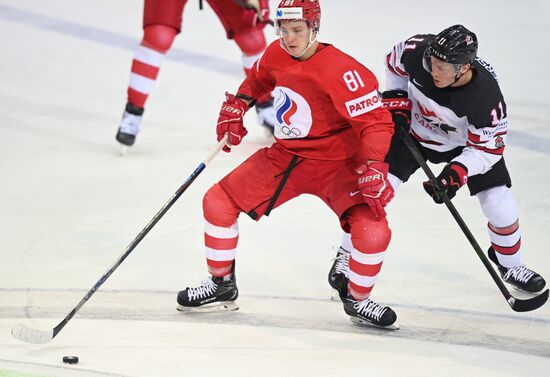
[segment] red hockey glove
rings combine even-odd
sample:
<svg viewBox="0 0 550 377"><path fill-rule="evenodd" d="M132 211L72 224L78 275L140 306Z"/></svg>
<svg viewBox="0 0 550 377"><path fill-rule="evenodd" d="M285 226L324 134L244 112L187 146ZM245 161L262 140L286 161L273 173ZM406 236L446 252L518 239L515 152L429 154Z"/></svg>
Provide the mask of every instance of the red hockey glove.
<svg viewBox="0 0 550 377"><path fill-rule="evenodd" d="M265 23L269 22L269 0L236 0L239 4L247 9L243 14L243 18L246 23L255 26L259 23Z"/></svg>
<svg viewBox="0 0 550 377"><path fill-rule="evenodd" d="M387 179L388 169L388 164L383 162L373 161L356 169L356 171L360 176L358 180L358 186L362 193L364 200L373 211L376 217L385 217L386 214L384 208L394 196L394 191L391 185Z"/></svg>
<svg viewBox="0 0 550 377"><path fill-rule="evenodd" d="M217 140L219 141L224 137L227 132L228 135L228 143L232 146L240 144L241 140L248 132L243 125L243 117L248 109L248 105L242 100L226 92L226 100L222 105L219 116L216 130L217 134ZM226 146L223 150L226 152L230 152L230 147Z"/></svg>
<svg viewBox="0 0 550 377"><path fill-rule="evenodd" d="M392 115L392 119L395 125L402 127L406 127L407 131L411 121L411 115L412 103L410 99L408 99L408 94L406 91L398 90L393 90L389 91L382 92L382 102L383 106L389 110Z"/></svg>
<svg viewBox="0 0 550 377"><path fill-rule="evenodd" d="M467 183L468 171L464 165L456 162L451 162L445 166L440 175L436 178L437 186L431 181L427 181L423 182L424 190L433 198L434 202L440 204L444 202L444 195L445 193L450 200L455 196L457 191L465 184Z"/></svg>

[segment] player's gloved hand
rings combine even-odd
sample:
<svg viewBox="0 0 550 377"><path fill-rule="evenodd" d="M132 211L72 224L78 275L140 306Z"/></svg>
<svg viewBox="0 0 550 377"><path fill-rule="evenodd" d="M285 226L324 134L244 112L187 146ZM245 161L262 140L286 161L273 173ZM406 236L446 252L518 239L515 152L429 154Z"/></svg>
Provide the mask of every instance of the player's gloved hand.
<svg viewBox="0 0 550 377"><path fill-rule="evenodd" d="M249 11L244 12L243 17L245 22L255 27L257 23L265 23L269 22L269 0L237 0L237 2Z"/></svg>
<svg viewBox="0 0 550 377"><path fill-rule="evenodd" d="M238 98L234 95L226 92L226 100L222 105L219 116L216 129L217 135L217 140L220 141L224 137L227 132L228 136L228 143L232 146L240 144L243 138L248 132L243 124L243 117L248 109L248 105L243 100ZM226 146L222 149L226 152L230 152L230 147Z"/></svg>
<svg viewBox="0 0 550 377"><path fill-rule="evenodd" d="M424 190L431 196L435 203L440 204L444 202L444 195L445 193L450 200L455 196L457 191L465 184L467 183L468 171L465 166L457 162L451 162L445 166L440 175L436 178L437 186L431 181L427 181L423 182Z"/></svg>
<svg viewBox="0 0 550 377"><path fill-rule="evenodd" d="M381 218L385 217L386 214L384 208L394 196L394 190L387 178L389 165L387 163L378 161L373 161L361 166L355 170L360 176L358 179L358 185L365 201L373 211L376 217Z"/></svg>
<svg viewBox="0 0 550 377"><path fill-rule="evenodd" d="M406 91L398 90L390 90L382 93L382 102L383 106L389 110L392 115L392 119L395 125L399 127L403 127L408 130L411 121L411 117L412 101L408 98L408 94Z"/></svg>

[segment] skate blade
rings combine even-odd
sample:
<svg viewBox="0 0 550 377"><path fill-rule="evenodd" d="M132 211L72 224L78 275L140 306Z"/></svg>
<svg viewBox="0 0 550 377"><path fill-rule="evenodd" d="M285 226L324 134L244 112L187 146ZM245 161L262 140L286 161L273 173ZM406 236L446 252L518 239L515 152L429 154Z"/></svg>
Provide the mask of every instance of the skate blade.
<svg viewBox="0 0 550 377"><path fill-rule="evenodd" d="M373 327L386 330L399 330L399 326L396 321L392 324L387 326L383 326L377 325L371 322L355 317L350 317L350 321L357 325Z"/></svg>
<svg viewBox="0 0 550 377"><path fill-rule="evenodd" d="M529 291L522 289L518 287L513 284L507 283L510 287L512 287L515 291L520 292L525 294L525 296L533 296L537 295L544 290L545 287L544 287L538 291L534 292Z"/></svg>
<svg viewBox="0 0 550 377"><path fill-rule="evenodd" d="M240 309L235 301L220 301L222 302L217 302L210 304L205 305L198 307L186 307L178 304L176 309L180 312L185 313L208 313L213 312L234 311Z"/></svg>
<svg viewBox="0 0 550 377"><path fill-rule="evenodd" d="M125 156L128 150L128 146L124 145L121 145L120 148L119 152L120 156Z"/></svg>

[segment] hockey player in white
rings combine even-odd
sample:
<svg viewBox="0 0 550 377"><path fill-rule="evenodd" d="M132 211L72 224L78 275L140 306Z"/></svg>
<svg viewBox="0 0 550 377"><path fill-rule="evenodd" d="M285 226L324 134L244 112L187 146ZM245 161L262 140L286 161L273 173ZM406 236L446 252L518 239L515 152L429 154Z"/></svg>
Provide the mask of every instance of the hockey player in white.
<svg viewBox="0 0 550 377"><path fill-rule="evenodd" d="M386 57L386 90L383 94L384 104L391 112L396 127L406 127L425 159L433 163L447 163L437 178L438 184L451 200L463 185L467 185L471 194L476 196L488 221L488 231L491 242L488 252L489 259L496 264L503 280L517 289L532 293L541 291L545 286L545 280L537 273L523 265L520 257L521 235L516 204L511 191L511 181L503 156L507 138L507 119L506 106L493 68L477 56L478 43L476 35L461 25L454 25L444 30L436 36L430 34L416 35L396 45ZM386 159L390 166L388 178L395 191L418 169L419 165L396 131ZM348 263L352 249L348 234L344 234L341 246L329 274L329 284L339 291L347 280ZM437 190L432 182L426 181L423 187L436 203L443 203L443 193Z"/></svg>

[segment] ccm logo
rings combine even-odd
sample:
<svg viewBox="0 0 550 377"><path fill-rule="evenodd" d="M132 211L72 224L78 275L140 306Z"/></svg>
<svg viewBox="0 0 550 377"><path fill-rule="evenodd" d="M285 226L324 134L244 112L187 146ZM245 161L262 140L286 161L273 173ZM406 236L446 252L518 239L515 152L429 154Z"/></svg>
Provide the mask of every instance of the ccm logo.
<svg viewBox="0 0 550 377"><path fill-rule="evenodd" d="M383 106L387 108L405 108L410 107L410 103L409 100L387 100L383 101Z"/></svg>
<svg viewBox="0 0 550 377"><path fill-rule="evenodd" d="M355 117L364 114L377 108L381 106L381 101L376 90L366 95L352 100L345 103L347 109L350 117Z"/></svg>

